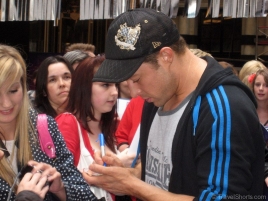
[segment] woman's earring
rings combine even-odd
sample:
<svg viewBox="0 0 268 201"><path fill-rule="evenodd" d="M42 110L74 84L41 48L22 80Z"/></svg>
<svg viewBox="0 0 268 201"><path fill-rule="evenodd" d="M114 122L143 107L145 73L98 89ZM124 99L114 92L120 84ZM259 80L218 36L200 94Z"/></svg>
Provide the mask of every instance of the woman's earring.
<svg viewBox="0 0 268 201"><path fill-rule="evenodd" d="M43 96L46 97L47 95L45 91L43 91Z"/></svg>

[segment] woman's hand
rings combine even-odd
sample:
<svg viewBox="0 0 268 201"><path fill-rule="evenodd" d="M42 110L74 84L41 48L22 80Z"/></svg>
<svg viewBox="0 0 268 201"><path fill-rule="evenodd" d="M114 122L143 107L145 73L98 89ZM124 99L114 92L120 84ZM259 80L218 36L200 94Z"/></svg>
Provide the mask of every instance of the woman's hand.
<svg viewBox="0 0 268 201"><path fill-rule="evenodd" d="M53 193L54 194L61 200L66 200L66 196L65 189L64 185L61 179L61 175L57 170L56 168L51 166L51 165L44 163L39 163L35 161L29 161L28 164L29 165L33 167L32 174L33 172L33 174L37 172L41 173L41 178L45 177L46 179L47 177L47 181L49 184L49 192Z"/></svg>
<svg viewBox="0 0 268 201"><path fill-rule="evenodd" d="M38 172L35 173L26 173L21 181L18 186L17 193L17 194L22 191L26 190L31 191L35 193L40 196L43 200L44 199L47 192L50 186L46 185L47 179L46 177L42 177L42 174Z"/></svg>

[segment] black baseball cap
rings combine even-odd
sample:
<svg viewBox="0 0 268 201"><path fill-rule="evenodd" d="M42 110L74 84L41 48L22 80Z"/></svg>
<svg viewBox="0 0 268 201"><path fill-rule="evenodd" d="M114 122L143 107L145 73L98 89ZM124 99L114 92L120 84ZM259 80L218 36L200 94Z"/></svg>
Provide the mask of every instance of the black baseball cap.
<svg viewBox="0 0 268 201"><path fill-rule="evenodd" d="M180 36L177 28L174 22L166 15L153 9L145 8L137 8L121 14L116 18L113 21L109 27L107 34L105 48L105 55L106 59L102 64L94 76L93 81L116 83L118 83L128 79L136 72L147 56L159 50L163 47L171 45L178 41Z"/></svg>

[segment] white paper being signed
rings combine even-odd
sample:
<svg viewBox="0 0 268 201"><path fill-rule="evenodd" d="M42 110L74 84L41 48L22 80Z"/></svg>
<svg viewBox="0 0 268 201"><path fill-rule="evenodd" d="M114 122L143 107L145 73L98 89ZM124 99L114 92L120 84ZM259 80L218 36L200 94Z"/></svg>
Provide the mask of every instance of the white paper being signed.
<svg viewBox="0 0 268 201"><path fill-rule="evenodd" d="M130 99L123 99L119 98L118 100L117 98L117 112L120 119L122 119L122 117L127 106L130 101Z"/></svg>
<svg viewBox="0 0 268 201"><path fill-rule="evenodd" d="M136 154L137 152L139 142L140 136L140 123L135 133L135 135L129 147L128 154Z"/></svg>

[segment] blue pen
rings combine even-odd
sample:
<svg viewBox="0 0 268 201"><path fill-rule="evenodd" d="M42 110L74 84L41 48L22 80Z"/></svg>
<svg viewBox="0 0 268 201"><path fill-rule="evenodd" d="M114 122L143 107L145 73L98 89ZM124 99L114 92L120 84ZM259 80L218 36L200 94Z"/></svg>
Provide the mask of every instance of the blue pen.
<svg viewBox="0 0 268 201"><path fill-rule="evenodd" d="M99 139L101 151L101 155L102 157L105 156L105 143L104 136L101 132L99 135ZM104 165L105 166L106 166L105 162Z"/></svg>

